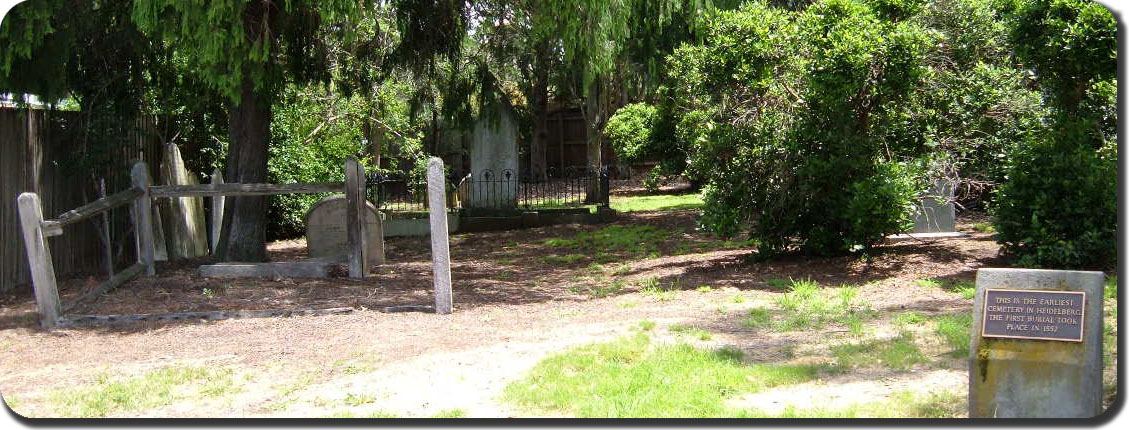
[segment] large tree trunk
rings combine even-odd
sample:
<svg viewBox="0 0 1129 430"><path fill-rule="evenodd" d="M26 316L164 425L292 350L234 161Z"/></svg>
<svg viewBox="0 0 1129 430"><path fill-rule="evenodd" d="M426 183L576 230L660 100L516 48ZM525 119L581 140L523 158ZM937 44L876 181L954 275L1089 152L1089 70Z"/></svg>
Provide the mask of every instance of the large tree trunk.
<svg viewBox="0 0 1129 430"><path fill-rule="evenodd" d="M229 108L229 124L230 144L226 159L225 179L230 183L267 183L268 146L270 139L270 126L272 111L270 103L254 91L254 84L246 75L242 82L240 103L232 103ZM220 261L244 261L253 262L266 261L267 257L265 245L265 226L267 207L267 196L240 196L227 198L217 256Z"/></svg>
<svg viewBox="0 0 1129 430"><path fill-rule="evenodd" d="M602 163L602 127L603 123L602 82L597 77L589 86L584 113L587 131L587 149L588 171L590 178L586 192L585 203L596 203L600 201L599 184L597 172Z"/></svg>
<svg viewBox="0 0 1129 430"><path fill-rule="evenodd" d="M537 70L535 77L532 105L533 113L533 136L530 146L530 161L529 166L532 173L532 178L536 180L543 180L547 179L546 151L548 135L548 70Z"/></svg>

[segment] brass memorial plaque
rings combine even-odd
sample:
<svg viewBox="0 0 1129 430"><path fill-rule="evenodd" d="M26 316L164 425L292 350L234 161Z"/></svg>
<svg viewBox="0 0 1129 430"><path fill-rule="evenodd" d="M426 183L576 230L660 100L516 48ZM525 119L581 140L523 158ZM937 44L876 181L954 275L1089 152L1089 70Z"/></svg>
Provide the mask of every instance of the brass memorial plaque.
<svg viewBox="0 0 1129 430"><path fill-rule="evenodd" d="M1083 338L1084 308L1086 293L1079 291L1058 291L995 289L985 289L984 313L982 320L982 337L1047 340L1081 342Z"/></svg>

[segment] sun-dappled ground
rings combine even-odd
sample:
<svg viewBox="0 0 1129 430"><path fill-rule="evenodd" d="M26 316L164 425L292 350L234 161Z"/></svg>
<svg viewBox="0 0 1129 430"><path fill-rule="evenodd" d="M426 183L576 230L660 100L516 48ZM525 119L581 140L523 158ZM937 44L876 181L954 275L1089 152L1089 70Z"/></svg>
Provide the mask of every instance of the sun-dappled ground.
<svg viewBox="0 0 1129 430"><path fill-rule="evenodd" d="M196 262L160 263L156 278L135 280L79 309L83 313L169 312L198 310L350 307L350 314L194 322L137 323L44 330L37 328L29 292L4 295L0 315L0 391L15 412L31 416L260 417L428 417L593 416L792 417L958 417L966 415L967 371L972 284L977 268L1007 266L981 217L960 220L967 238L889 243L872 255L825 258L794 256L755 262L751 242L719 238L695 229L696 211L670 207L700 204L683 191L670 196L616 196L638 209L607 225L568 225L513 231L452 235L451 247L455 313L378 313L380 306L431 303L431 271L427 238L400 238L387 241L388 262L367 278L223 280L202 279L195 274ZM1112 400L1116 379L1115 281L1106 296L1106 398ZM271 244L271 256L278 261L307 258L301 240ZM64 297L76 294L89 280L64 281Z"/></svg>

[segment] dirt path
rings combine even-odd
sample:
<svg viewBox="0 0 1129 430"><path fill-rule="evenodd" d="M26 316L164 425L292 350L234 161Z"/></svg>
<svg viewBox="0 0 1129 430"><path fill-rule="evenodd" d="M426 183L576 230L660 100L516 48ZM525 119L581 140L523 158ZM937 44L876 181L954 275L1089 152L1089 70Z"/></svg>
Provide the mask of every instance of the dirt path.
<svg viewBox="0 0 1129 430"><path fill-rule="evenodd" d="M574 345L606 340L631 333L643 319L656 322L655 337L660 341L686 341L708 347L727 345L741 348L753 362L784 362L794 351L818 353L828 339L838 339L845 334L810 332L771 333L741 325L750 308L768 306L780 292L772 280L810 277L824 285L855 284L871 306L882 315L874 324L879 329L895 313L910 309L933 315L967 310L971 303L950 292L915 285L916 279L971 280L977 268L997 264L996 246L987 235L970 231L969 239L894 244L868 261L848 257L824 259L787 258L769 263L746 263L747 250L731 249L679 252L685 245L717 240L693 230L693 213L627 215L619 225L652 225L681 231L661 246L659 256L613 255L622 266L614 273L592 269L590 260L568 263L547 262L539 258L572 252L545 246L546 239L595 230L602 226L561 226L510 232L457 235L453 242L456 312L450 315L375 312L371 308L385 304L420 304L430 300L426 245L421 239L389 241L389 261L372 280L360 283L345 279L306 281L281 279L223 285L194 276L190 262L158 268L161 277L129 284L89 306L94 313L124 312L148 305L186 311L203 307L349 305L357 310L344 315L80 327L46 331L36 328L29 296L4 295L0 321L0 394L15 401L15 411L35 416L52 415L49 395L67 387L92 383L101 374L134 375L172 364L193 363L231 371L239 392L221 398L184 401L156 409L124 413L128 416L330 416L344 411L358 415L380 412L399 416L427 416L457 408L469 416L524 416L498 399L505 386L548 355ZM888 393L880 381L828 380L826 387L788 388L770 396L778 401L811 402L806 393L866 392L878 399ZM687 340L666 330L675 323L696 326L715 334L710 341ZM625 288L605 298L592 297L577 287L623 280ZM640 292L639 280L650 279L684 288L661 297ZM959 369L930 370L937 386L959 389L953 376ZM890 376L893 386L915 385L908 373ZM301 253L292 242L274 247L278 255ZM201 284L220 289L219 298L201 296ZM746 400L771 408L773 404L752 397Z"/></svg>

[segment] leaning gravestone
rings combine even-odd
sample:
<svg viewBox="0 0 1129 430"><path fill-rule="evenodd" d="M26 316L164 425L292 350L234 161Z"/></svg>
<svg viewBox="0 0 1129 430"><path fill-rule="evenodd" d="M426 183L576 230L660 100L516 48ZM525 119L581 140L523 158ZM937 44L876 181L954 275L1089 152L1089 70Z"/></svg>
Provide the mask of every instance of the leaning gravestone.
<svg viewBox="0 0 1129 430"><path fill-rule="evenodd" d="M346 225L348 202L344 195L335 195L323 199L313 205L306 215L307 237L307 248L311 257L345 261L348 257L348 239ZM376 207L367 201L366 210L368 256L369 264L374 265L384 263L384 255L382 224Z"/></svg>
<svg viewBox="0 0 1129 430"><path fill-rule="evenodd" d="M970 349L969 388L969 417L974 418L1084 418L1099 415L1102 411L1103 272L1020 269L980 269L977 274L977 288L973 311L973 330Z"/></svg>
<svg viewBox="0 0 1129 430"><path fill-rule="evenodd" d="M168 256L170 260L198 257L208 255L209 251L203 205L203 199L199 197L175 197L160 200L163 207L161 213L164 217L164 230ZM164 158L161 167L162 182L167 185L199 185L196 175L186 169L177 144L165 144Z"/></svg>
<svg viewBox="0 0 1129 430"><path fill-rule="evenodd" d="M473 140L470 145L471 184L467 198L463 202L464 207L490 209L516 209L517 199L517 180L518 163L517 124L512 107L506 101L500 101L485 110L476 122L474 128Z"/></svg>

